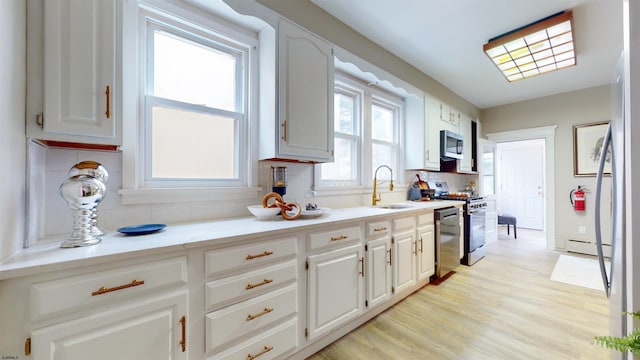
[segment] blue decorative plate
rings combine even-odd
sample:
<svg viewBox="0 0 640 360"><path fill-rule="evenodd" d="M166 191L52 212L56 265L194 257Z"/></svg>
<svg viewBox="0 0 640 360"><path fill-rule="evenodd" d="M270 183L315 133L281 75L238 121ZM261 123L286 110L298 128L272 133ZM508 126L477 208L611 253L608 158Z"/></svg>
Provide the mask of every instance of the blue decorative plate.
<svg viewBox="0 0 640 360"><path fill-rule="evenodd" d="M135 225L124 227L117 229L117 231L126 235L141 235L153 233L162 230L167 226L164 224L143 224L141 225Z"/></svg>

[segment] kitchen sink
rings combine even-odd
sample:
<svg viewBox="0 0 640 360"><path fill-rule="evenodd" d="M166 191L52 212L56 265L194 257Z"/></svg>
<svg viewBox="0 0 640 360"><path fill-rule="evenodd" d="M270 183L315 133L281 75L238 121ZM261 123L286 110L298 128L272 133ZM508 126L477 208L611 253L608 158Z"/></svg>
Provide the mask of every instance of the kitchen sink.
<svg viewBox="0 0 640 360"><path fill-rule="evenodd" d="M391 204L389 205L377 206L378 208L387 209L403 209L415 207L413 205L405 204Z"/></svg>

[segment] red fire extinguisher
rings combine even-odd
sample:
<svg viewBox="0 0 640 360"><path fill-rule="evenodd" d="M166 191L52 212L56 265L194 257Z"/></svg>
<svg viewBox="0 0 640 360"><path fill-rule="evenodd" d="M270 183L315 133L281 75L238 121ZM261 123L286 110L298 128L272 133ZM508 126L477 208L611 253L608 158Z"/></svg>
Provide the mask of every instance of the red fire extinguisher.
<svg viewBox="0 0 640 360"><path fill-rule="evenodd" d="M572 189L570 193L570 199L571 203L574 208L575 211L585 211L585 193L584 188L579 185L578 185L577 189Z"/></svg>

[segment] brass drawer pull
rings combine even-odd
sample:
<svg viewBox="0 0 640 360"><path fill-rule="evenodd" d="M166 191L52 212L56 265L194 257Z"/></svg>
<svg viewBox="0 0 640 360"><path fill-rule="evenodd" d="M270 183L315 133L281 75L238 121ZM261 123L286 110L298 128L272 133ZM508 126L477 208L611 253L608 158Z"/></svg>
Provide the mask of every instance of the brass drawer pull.
<svg viewBox="0 0 640 360"><path fill-rule="evenodd" d="M387 229L387 227L381 227L377 228L374 228L374 232L386 231Z"/></svg>
<svg viewBox="0 0 640 360"><path fill-rule="evenodd" d="M345 235L341 235L336 237L331 237L331 241L335 241L347 239L349 237Z"/></svg>
<svg viewBox="0 0 640 360"><path fill-rule="evenodd" d="M263 253L256 255L250 255L252 254L247 255L246 260L250 260L266 256L272 255L274 253L271 251L264 251Z"/></svg>
<svg viewBox="0 0 640 360"><path fill-rule="evenodd" d="M106 97L106 110L105 114L107 119L111 118L110 117L110 99L111 95L110 86L109 87L107 84L105 93Z"/></svg>
<svg viewBox="0 0 640 360"><path fill-rule="evenodd" d="M266 353L272 350L273 348L273 346L271 346L265 345L262 351L258 353L254 354L249 353L246 359L249 360L253 360Z"/></svg>
<svg viewBox="0 0 640 360"><path fill-rule="evenodd" d="M145 283L144 280L140 280L134 279L130 283L110 288L105 287L101 287L96 291L92 292L92 296L102 295L103 294L128 288L142 285Z"/></svg>
<svg viewBox="0 0 640 360"><path fill-rule="evenodd" d="M257 318L267 314L273 311L274 309L269 307L265 307L263 311L259 313L254 315L252 314L247 315L247 316L246 320L249 321L253 320Z"/></svg>
<svg viewBox="0 0 640 360"><path fill-rule="evenodd" d="M180 320L181 326L182 335L180 343L182 352L186 352L186 317L184 316L182 316Z"/></svg>
<svg viewBox="0 0 640 360"><path fill-rule="evenodd" d="M268 284L273 282L273 280L271 279L265 278L262 282L258 283L250 283L246 285L246 289L248 290L257 287Z"/></svg>

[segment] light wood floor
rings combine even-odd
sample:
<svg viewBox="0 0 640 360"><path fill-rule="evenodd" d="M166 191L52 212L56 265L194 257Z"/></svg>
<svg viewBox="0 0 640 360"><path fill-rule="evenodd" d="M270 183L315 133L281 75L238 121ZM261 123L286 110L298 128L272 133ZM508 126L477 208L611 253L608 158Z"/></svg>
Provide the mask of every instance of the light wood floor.
<svg viewBox="0 0 640 360"><path fill-rule="evenodd" d="M506 236L506 229L501 229L499 242L487 246L487 256L472 266L460 266L455 274L438 286L428 285L378 316L309 358L311 360L338 359L421 359L528 359L609 359L613 353L591 344L593 336L609 334L609 313L608 302L603 292L551 281L550 276L560 252L545 250L544 240L535 237L534 232L518 228L518 240Z"/></svg>

